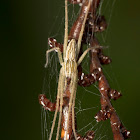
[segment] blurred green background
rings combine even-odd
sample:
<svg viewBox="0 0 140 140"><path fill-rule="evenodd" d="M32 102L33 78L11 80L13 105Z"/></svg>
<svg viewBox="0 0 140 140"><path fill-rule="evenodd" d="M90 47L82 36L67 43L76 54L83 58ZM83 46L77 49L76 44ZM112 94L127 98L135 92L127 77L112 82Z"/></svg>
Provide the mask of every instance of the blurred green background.
<svg viewBox="0 0 140 140"><path fill-rule="evenodd" d="M42 140L41 123L41 109L38 100L38 94L42 93L43 81L46 71L44 67L45 61L45 52L48 48L47 42L47 38L51 36L52 37L58 38L58 41L63 42L64 16L64 1L57 0L44 0L40 1L34 0L16 0L8 1L6 0L0 3L0 26L1 66L1 80L0 115L0 140ZM111 65L106 66L103 68L112 88L116 89L122 92L123 96L118 100L112 102L126 128L131 131L131 139L135 140L139 140L140 122L139 124L140 106L140 96L139 92L140 80L140 38L139 40L140 32L140 1L136 0L133 2L130 0L117 0L112 9L113 1L111 4L107 4L107 0L104 0L103 6L107 6L106 15L109 26L107 32L104 33L105 41L102 41L102 45L109 46L105 53L110 56L113 61ZM81 107L85 101L85 107L88 102L94 102L94 105L99 107L93 114L93 117L100 107L98 96L92 94L92 99L90 94L80 93L84 99L81 104ZM103 138L103 140L111 140L110 135ZM110 128L106 128L110 132L105 132L105 135L111 134ZM107 13L112 14L110 19ZM77 90L81 91L83 90L79 89Z"/></svg>

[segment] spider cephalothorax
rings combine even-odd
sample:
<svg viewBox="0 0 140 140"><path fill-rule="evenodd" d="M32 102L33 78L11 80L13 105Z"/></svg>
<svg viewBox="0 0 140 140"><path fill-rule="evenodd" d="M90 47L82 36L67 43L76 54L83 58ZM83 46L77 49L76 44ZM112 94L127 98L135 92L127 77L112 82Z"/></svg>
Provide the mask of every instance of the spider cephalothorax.
<svg viewBox="0 0 140 140"><path fill-rule="evenodd" d="M76 60L77 56L76 51L76 42L73 38L69 43L67 48L66 51L66 59L65 57L63 65L66 77L70 77L73 76L74 72L75 74L77 70L77 64Z"/></svg>

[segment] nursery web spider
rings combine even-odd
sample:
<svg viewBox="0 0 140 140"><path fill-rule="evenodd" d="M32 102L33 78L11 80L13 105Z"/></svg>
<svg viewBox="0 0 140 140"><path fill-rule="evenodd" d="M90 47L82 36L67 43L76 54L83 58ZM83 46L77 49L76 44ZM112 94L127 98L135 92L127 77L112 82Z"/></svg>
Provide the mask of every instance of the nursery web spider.
<svg viewBox="0 0 140 140"><path fill-rule="evenodd" d="M59 47L55 47L47 51L46 52L46 62L45 67L47 67L48 63L48 54L53 51L56 51L58 54L59 61L61 66L62 66L60 70L58 85L57 94L56 104L53 106L52 102L51 104L51 108L48 108L47 105L47 99L44 98L44 95L40 95L39 98L40 103L46 110L50 110L51 111L55 110L55 112L52 125L50 134L49 139L50 140L52 139L52 135L53 133L56 120L57 114L59 111L59 116L58 125L57 129L56 140L58 140L59 136L60 127L62 116L63 111L66 111L65 115L67 116L65 120L66 121L64 127L62 132L61 130L61 138L65 140L69 140L70 138L70 136L68 132L69 130L69 119L71 114L72 116L72 130L74 134L74 136L76 140L78 139L75 128L75 121L74 108L75 104L76 92L78 80L78 72L77 68L80 64L84 58L87 53L91 50L95 49L100 46L96 46L89 48L79 57L79 55L81 44L83 34L87 17L91 4L91 0L88 1L88 4L86 9L84 12L84 19L81 28L78 40L77 43L75 39L71 39L68 44L68 11L67 6L68 8L67 1L68 0L65 0L65 33L64 38L63 53L63 57L62 54L61 50ZM64 101L65 100L63 99L68 97L65 93L66 89L69 84L70 94L68 101L68 106L65 107ZM46 105L44 101L44 99L46 101Z"/></svg>

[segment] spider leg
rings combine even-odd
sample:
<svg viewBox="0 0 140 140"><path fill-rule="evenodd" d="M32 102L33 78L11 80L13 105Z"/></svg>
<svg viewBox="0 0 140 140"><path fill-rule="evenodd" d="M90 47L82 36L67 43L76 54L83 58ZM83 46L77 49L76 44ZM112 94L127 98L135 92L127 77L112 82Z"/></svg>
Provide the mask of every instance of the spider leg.
<svg viewBox="0 0 140 140"><path fill-rule="evenodd" d="M50 102L50 100L46 98L45 94L40 94L38 98L39 98L39 102L43 107L45 110L54 111L55 111L56 107L56 103L54 103Z"/></svg>
<svg viewBox="0 0 140 140"><path fill-rule="evenodd" d="M73 100L75 104L74 98L75 100L76 95L74 94L76 94L76 90L77 86L76 87L77 83L77 72L75 73L74 74L71 78L71 86L70 84L71 89L70 87L71 91L70 90L71 94L69 102L68 116L68 119L67 124L69 124L69 121L70 113L72 109L72 106L74 110L74 107ZM76 140L77 140L77 137L75 128L75 124L71 124L74 125L73 128L74 135ZM72 122L75 123L74 113L73 115L72 113ZM67 135L67 130L66 133Z"/></svg>
<svg viewBox="0 0 140 140"><path fill-rule="evenodd" d="M77 52L78 55L81 47L81 45L82 39L84 31L85 25L89 11L89 9L91 5L91 1L89 0L89 2L86 10L87 10L85 14L84 20L82 25L81 29L78 40L77 50L78 54Z"/></svg>
<svg viewBox="0 0 140 140"><path fill-rule="evenodd" d="M99 80L101 73L99 69L95 69L92 73L85 75L87 74L82 73L82 69L81 66L79 66L85 57L87 53L91 50L93 50L93 51L97 48L99 48L99 46L94 46L96 47L91 47L84 51L82 55L80 57L77 63L78 67L79 65L78 70L78 84L81 86L85 86L83 87L89 86L95 82L95 81Z"/></svg>
<svg viewBox="0 0 140 140"><path fill-rule="evenodd" d="M51 140L54 128L56 120L57 115L59 108L60 99L61 93L62 92L61 89L61 82L59 82L63 80L61 80L62 76L61 78L62 74L62 68L61 68L59 76L58 87L57 95L56 108L54 116L52 125L50 134L49 139L50 140Z"/></svg>
<svg viewBox="0 0 140 140"><path fill-rule="evenodd" d="M94 50L99 47L97 46L98 47L94 46L96 47L91 47L84 51L82 55L80 57L77 63L77 66L79 66L81 62L82 62L86 55L90 50Z"/></svg>
<svg viewBox="0 0 140 140"><path fill-rule="evenodd" d="M76 90L73 98L72 111L72 127L75 139L76 137L77 139L77 136L75 126L75 109L74 111L75 104L76 94ZM77 84L74 85L76 86L75 89L77 89Z"/></svg>
<svg viewBox="0 0 140 140"><path fill-rule="evenodd" d="M47 67L48 63L48 54L53 51L57 51L60 64L62 65L63 61L62 56L62 52L61 54L60 48L55 48L57 47L51 49L47 51L46 52L46 62L45 67Z"/></svg>
<svg viewBox="0 0 140 140"><path fill-rule="evenodd" d="M48 38L48 45L52 48L56 48L54 47L60 48L60 51L63 52L63 44L57 42L57 40L53 38Z"/></svg>
<svg viewBox="0 0 140 140"><path fill-rule="evenodd" d="M65 87L64 86L65 80L66 80L64 76L64 72L63 67L61 68L62 72L60 76L61 76L59 83L60 81L60 87L57 88L60 88L60 92L61 90L60 95L60 105L59 118L58 124L57 133L56 140L58 140L59 136L60 124L61 126L62 113L63 99L63 95Z"/></svg>
<svg viewBox="0 0 140 140"><path fill-rule="evenodd" d="M78 83L80 86L84 86L85 87L89 86L94 83L94 82L99 80L101 73L99 70L100 69L95 69L92 73L86 74L85 75L82 71L82 68L79 64L78 69ZM98 52L97 55L98 53L98 57L99 59L101 64L107 64L111 63L111 59L107 56L105 56L100 48L99 49L97 45L97 49L95 46L96 50L94 50Z"/></svg>
<svg viewBox="0 0 140 140"><path fill-rule="evenodd" d="M66 51L68 40L68 4L67 0L65 0L65 31L64 38L63 51L63 58L64 60L66 55Z"/></svg>

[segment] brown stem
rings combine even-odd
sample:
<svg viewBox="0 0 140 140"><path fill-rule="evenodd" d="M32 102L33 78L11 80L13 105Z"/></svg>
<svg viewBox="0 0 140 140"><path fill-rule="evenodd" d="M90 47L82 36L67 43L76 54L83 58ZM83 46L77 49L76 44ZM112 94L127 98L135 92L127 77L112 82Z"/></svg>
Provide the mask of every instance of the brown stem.
<svg viewBox="0 0 140 140"><path fill-rule="evenodd" d="M91 52L91 59L90 68L90 72L94 72L93 71L98 69L100 72L100 77L98 81L99 90L101 94L100 102L101 104L101 109L97 115L95 117L97 121L105 120L109 118L114 138L114 140L123 140L127 138L129 138L130 132L125 129L120 120L117 114L110 101L109 93L110 89L108 82L105 77L101 68L100 59L99 61L98 55L98 51L96 50ZM91 38L90 44L92 48L93 47L98 44L99 45L97 41L95 39Z"/></svg>

